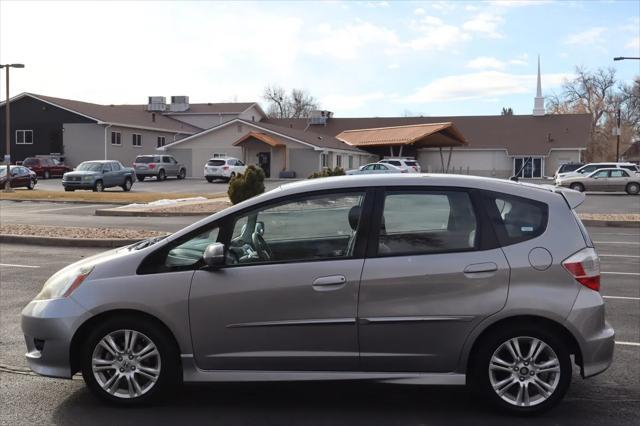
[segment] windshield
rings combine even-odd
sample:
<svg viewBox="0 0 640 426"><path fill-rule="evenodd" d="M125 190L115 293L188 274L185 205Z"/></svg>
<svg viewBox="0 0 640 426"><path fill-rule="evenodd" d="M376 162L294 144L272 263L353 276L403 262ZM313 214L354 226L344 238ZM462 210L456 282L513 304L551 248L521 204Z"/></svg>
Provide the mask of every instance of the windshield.
<svg viewBox="0 0 640 426"><path fill-rule="evenodd" d="M101 171L102 169L102 163L92 162L84 162L79 165L76 169L76 170L81 171Z"/></svg>
<svg viewBox="0 0 640 426"><path fill-rule="evenodd" d="M36 165L39 163L38 159L32 158L28 158L23 161L23 165L28 166L32 165Z"/></svg>
<svg viewBox="0 0 640 426"><path fill-rule="evenodd" d="M225 160L209 160L207 164L207 165L212 166L221 166L225 164Z"/></svg>

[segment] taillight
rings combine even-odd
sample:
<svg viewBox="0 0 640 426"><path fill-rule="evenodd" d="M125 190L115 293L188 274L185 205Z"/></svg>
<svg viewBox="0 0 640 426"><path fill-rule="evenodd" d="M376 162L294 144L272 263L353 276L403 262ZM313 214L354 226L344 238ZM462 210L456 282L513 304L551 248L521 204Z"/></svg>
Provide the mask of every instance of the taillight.
<svg viewBox="0 0 640 426"><path fill-rule="evenodd" d="M228 170L229 168L229 166L225 166L221 168L224 170Z"/></svg>
<svg viewBox="0 0 640 426"><path fill-rule="evenodd" d="M148 169L154 169L156 165L155 163L149 163L148 167L150 168Z"/></svg>
<svg viewBox="0 0 640 426"><path fill-rule="evenodd" d="M600 291L600 264L598 256L594 248L588 247L574 254L562 262L563 267L571 274L573 278L581 284L595 291Z"/></svg>

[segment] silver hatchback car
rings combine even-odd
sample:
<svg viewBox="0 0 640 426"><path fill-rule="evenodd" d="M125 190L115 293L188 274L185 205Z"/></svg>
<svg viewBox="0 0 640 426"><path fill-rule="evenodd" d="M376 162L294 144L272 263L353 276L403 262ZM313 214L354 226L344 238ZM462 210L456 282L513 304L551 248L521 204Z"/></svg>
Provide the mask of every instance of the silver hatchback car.
<svg viewBox="0 0 640 426"><path fill-rule="evenodd" d="M560 400L572 381L572 357L584 378L603 372L612 363L615 333L605 320L598 257L589 236L573 209L585 199L583 194L571 190L468 176L401 174L380 176L354 176L320 179L288 184L215 214L165 238L150 239L79 261L54 274L21 314L30 368L41 375L68 378L80 370L88 386L100 397L124 404L145 402L176 392L179 382L337 380L365 380L393 383L460 385L469 384L499 406L522 414L546 410Z"/></svg>

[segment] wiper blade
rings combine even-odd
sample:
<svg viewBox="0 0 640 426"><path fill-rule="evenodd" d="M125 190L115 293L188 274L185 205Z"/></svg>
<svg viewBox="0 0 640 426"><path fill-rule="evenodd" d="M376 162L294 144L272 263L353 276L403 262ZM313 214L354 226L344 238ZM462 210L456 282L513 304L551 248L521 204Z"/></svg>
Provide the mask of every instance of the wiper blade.
<svg viewBox="0 0 640 426"><path fill-rule="evenodd" d="M168 236L166 235L162 236L152 237L141 241L130 246L131 251L132 250L138 250L151 246L164 239Z"/></svg>

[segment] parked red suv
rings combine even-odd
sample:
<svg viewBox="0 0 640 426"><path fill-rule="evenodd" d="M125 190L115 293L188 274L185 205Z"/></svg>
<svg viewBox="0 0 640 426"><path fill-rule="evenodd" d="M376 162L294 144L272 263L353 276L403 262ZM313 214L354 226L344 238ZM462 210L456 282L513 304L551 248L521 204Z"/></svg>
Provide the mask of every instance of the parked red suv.
<svg viewBox="0 0 640 426"><path fill-rule="evenodd" d="M65 173L71 170L71 168L51 158L46 158L28 157L23 161L22 165L32 170L39 176L47 179L53 176L61 176Z"/></svg>

